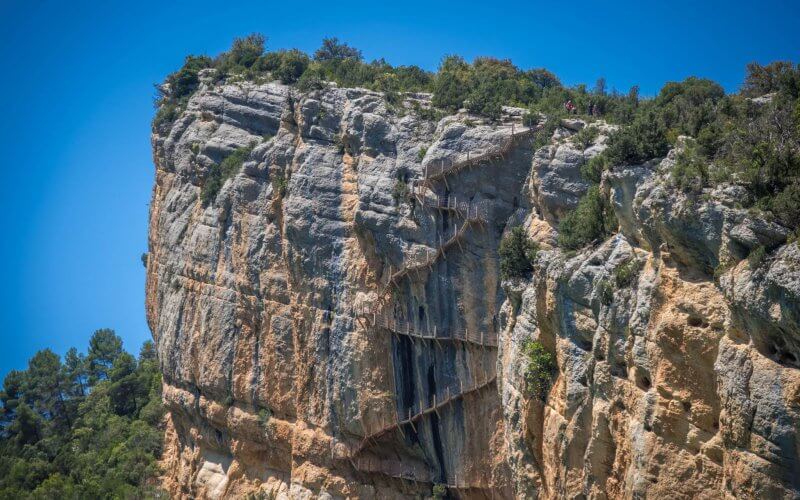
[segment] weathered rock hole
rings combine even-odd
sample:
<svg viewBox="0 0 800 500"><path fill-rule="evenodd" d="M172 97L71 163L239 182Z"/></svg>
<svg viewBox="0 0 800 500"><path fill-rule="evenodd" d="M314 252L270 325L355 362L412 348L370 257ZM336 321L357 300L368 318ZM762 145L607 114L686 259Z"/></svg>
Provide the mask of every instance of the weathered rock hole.
<svg viewBox="0 0 800 500"><path fill-rule="evenodd" d="M793 353L786 351L781 350L778 354L778 362L782 364L797 365L797 358Z"/></svg>
<svg viewBox="0 0 800 500"><path fill-rule="evenodd" d="M705 321L701 318L697 316L689 316L687 323L689 326L694 327L706 328L710 325Z"/></svg>
<svg viewBox="0 0 800 500"><path fill-rule="evenodd" d="M682 405L684 412L688 412L687 413L691 411L692 405L690 401L684 401L683 400Z"/></svg>
<svg viewBox="0 0 800 500"><path fill-rule="evenodd" d="M627 365L623 362L621 363L616 363L612 368L611 372L613 376L621 377L623 378L627 376Z"/></svg>
<svg viewBox="0 0 800 500"><path fill-rule="evenodd" d="M646 376L641 376L637 381L637 386L641 389L647 391L652 387L652 384L650 379Z"/></svg>
<svg viewBox="0 0 800 500"><path fill-rule="evenodd" d="M585 351L591 351L593 344L591 340L581 339L578 342L578 344L579 348Z"/></svg>

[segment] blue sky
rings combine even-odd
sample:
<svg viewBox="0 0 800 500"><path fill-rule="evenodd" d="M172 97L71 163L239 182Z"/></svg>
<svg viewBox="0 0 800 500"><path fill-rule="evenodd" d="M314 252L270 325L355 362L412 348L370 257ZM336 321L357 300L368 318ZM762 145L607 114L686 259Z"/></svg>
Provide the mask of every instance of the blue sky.
<svg viewBox="0 0 800 500"><path fill-rule="evenodd" d="M469 59L482 54L510 58L521 67L547 67L568 84L593 83L602 75L611 87L624 91L636 83L647 96L656 93L664 82L694 75L716 79L731 92L737 90L747 62L800 57L800 8L797 2L583 2L312 2L152 2L0 1L0 96L1 206L0 261L5 269L0 311L0 377L11 368L23 368L34 351L48 346L61 353L73 345L83 349L95 328L114 327L132 351L150 336L144 318L144 271L138 256L146 249L147 210L153 178L149 138L154 83L179 66L187 53L215 54L227 48L233 37L257 31L269 36L268 48L297 48L313 52L323 36L336 36L362 49L366 58L384 57L393 64L415 64L433 70L443 55L457 53Z"/></svg>

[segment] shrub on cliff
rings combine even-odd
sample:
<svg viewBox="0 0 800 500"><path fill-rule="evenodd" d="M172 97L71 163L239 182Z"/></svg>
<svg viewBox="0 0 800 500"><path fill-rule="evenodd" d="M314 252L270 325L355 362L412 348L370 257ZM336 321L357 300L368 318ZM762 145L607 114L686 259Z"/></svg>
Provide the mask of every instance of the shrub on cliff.
<svg viewBox="0 0 800 500"><path fill-rule="evenodd" d="M708 160L700 155L697 147L694 142L690 140L686 147L677 155L674 167L671 172L672 182L676 187L688 192L700 192L704 186L706 186L709 180Z"/></svg>
<svg viewBox="0 0 800 500"><path fill-rule="evenodd" d="M618 224L612 208L608 200L604 198L597 185L593 185L588 189L586 194L580 200L576 209L563 218L559 226L558 244L564 248L571 250L577 250L595 241L609 236L616 230Z"/></svg>
<svg viewBox="0 0 800 500"><path fill-rule="evenodd" d="M581 165L580 170L582 179L595 184L599 184L602 178L602 174L608 167L608 161L605 154L600 154L588 160L588 161Z"/></svg>
<svg viewBox="0 0 800 500"><path fill-rule="evenodd" d="M301 77L308 67L310 63L309 57L304 53L296 49L271 52L261 56L255 64L254 69L261 71L269 71L273 78L277 79L286 84L290 84L295 82Z"/></svg>
<svg viewBox="0 0 800 500"><path fill-rule="evenodd" d="M550 386L552 377L557 368L554 356L546 350L544 346L538 341L529 339L523 345L523 353L527 363L525 374L526 389L529 396L544 401Z"/></svg>
<svg viewBox="0 0 800 500"><path fill-rule="evenodd" d="M169 85L170 91L170 98L178 100L191 94L197 89L199 83L199 72L203 69L212 67L213 63L212 59L207 56L194 56L190 55L186 57L184 64L180 70L168 76L165 82Z"/></svg>
<svg viewBox="0 0 800 500"><path fill-rule="evenodd" d="M507 236L501 241L498 252L500 259L500 273L502 279L519 278L526 277L532 272L538 248L520 225L513 228Z"/></svg>
<svg viewBox="0 0 800 500"><path fill-rule="evenodd" d="M231 74L240 73L254 66L264 52L266 40L266 37L256 32L245 37L235 39L230 50L221 54L215 61L215 66L221 76Z"/></svg>
<svg viewBox="0 0 800 500"><path fill-rule="evenodd" d="M614 276L617 287L621 288L625 288L633 284L637 277L641 265L638 259L632 257L631 259L619 265L614 272Z"/></svg>
<svg viewBox="0 0 800 500"><path fill-rule="evenodd" d="M226 180L232 177L239 172L244 162L248 157L253 148L252 146L248 146L238 148L229 155L220 163L213 166L210 170L201 189L201 200L206 205L213 202Z"/></svg>
<svg viewBox="0 0 800 500"><path fill-rule="evenodd" d="M654 111L651 110L639 116L628 126L622 127L610 136L608 142L608 147L605 151L605 155L611 165L638 164L651 159L665 156L669 148L666 136L666 130L662 121Z"/></svg>

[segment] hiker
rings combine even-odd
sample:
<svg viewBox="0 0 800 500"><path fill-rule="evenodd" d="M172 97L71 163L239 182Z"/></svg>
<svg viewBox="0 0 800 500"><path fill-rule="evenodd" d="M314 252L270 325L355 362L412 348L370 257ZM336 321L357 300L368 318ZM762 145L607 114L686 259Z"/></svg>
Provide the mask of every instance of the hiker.
<svg viewBox="0 0 800 500"><path fill-rule="evenodd" d="M575 107L570 98L565 104L565 108L566 108L568 114L572 114L575 109Z"/></svg>

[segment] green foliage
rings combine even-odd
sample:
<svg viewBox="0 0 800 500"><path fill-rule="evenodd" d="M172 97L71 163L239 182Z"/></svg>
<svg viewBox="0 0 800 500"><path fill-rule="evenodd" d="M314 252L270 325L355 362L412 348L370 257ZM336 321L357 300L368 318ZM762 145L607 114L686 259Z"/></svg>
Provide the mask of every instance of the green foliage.
<svg viewBox="0 0 800 500"><path fill-rule="evenodd" d="M274 79L275 78L286 84L297 82L307 69L310 63L310 59L304 52L294 49L271 52L260 57L254 67L258 70L269 71Z"/></svg>
<svg viewBox="0 0 800 500"><path fill-rule="evenodd" d="M675 186L685 191L692 192L700 192L704 186L708 184L709 179L708 160L700 155L694 141L690 140L684 149L678 153L675 165L672 170L672 181Z"/></svg>
<svg viewBox="0 0 800 500"><path fill-rule="evenodd" d="M528 106L540 101L548 89L561 87L560 82L553 74L543 69L522 71L509 61L486 57L476 58L471 65L458 56L448 56L443 59L433 83L433 105L446 110L453 111L465 106L473 113L495 119L499 117L503 105L519 105Z"/></svg>
<svg viewBox="0 0 800 500"><path fill-rule="evenodd" d="M174 122L183 110L183 107L177 103L172 101L166 101L159 106L153 121L152 125L154 129L158 130Z"/></svg>
<svg viewBox="0 0 800 500"><path fill-rule="evenodd" d="M140 259L142 263L143 267L147 268L148 254L149 253L145 252L143 254L142 252Z"/></svg>
<svg viewBox="0 0 800 500"><path fill-rule="evenodd" d="M610 165L636 164L644 162L651 159L665 156L669 147L666 137L666 130L662 122L653 110L649 110L638 116L634 120L629 126L623 127L609 137L608 147L605 153Z"/></svg>
<svg viewBox="0 0 800 500"><path fill-rule="evenodd" d="M311 71L307 70L297 81L297 88L303 92L308 92L324 88L324 83L319 72L317 71Z"/></svg>
<svg viewBox="0 0 800 500"><path fill-rule="evenodd" d="M754 62L747 65L747 75L742 88L742 94L748 97L756 97L775 92L781 92L792 96L796 99L800 94L800 64L797 68L791 61L777 61L764 66Z"/></svg>
<svg viewBox="0 0 800 500"><path fill-rule="evenodd" d="M181 69L167 77L166 82L169 87L169 96L173 99L180 99L190 95L196 90L199 84L199 80L198 75L201 70L212 66L213 62L208 56L196 56L190 55L186 57L184 64Z"/></svg>
<svg viewBox="0 0 800 500"><path fill-rule="evenodd" d="M352 47L345 43L339 41L336 36L331 38L324 38L322 42L322 46L314 53L314 59L321 62L334 61L339 61L349 59L360 61L362 57L361 51Z"/></svg>
<svg viewBox="0 0 800 500"><path fill-rule="evenodd" d="M459 56L448 56L443 59L433 85L433 92L432 105L449 111L453 111L457 110L462 106L469 92L467 81L469 73L469 67L465 61Z"/></svg>
<svg viewBox="0 0 800 500"><path fill-rule="evenodd" d="M227 180L237 174L248 157L253 148L252 146L244 146L236 149L220 163L211 168L201 189L201 200L206 205L214 201L219 191Z"/></svg>
<svg viewBox="0 0 800 500"><path fill-rule="evenodd" d="M529 237L521 225L513 228L510 232L501 242L498 250L500 258L500 273L502 279L519 278L528 276L532 271L538 249L536 245Z"/></svg>
<svg viewBox="0 0 800 500"><path fill-rule="evenodd" d="M405 181L405 177L402 173L398 173L392 192L392 196L395 204L399 204L407 199L409 195L410 191L407 182Z"/></svg>
<svg viewBox="0 0 800 500"><path fill-rule="evenodd" d="M533 144L534 151L550 143L552 137L554 133L560 125L561 119L560 113L555 115L548 115L548 116L542 125L540 129L535 132Z"/></svg>
<svg viewBox="0 0 800 500"><path fill-rule="evenodd" d="M122 352L122 340L112 329L101 329L94 332L90 340L87 358L89 380L91 384L99 380L104 380L109 378L109 373L113 366L114 361Z"/></svg>
<svg viewBox="0 0 800 500"><path fill-rule="evenodd" d="M599 186L593 185L587 191L574 210L563 218L559 226L558 242L561 247L570 250L577 250L597 240L602 239L612 234L617 228L618 224L612 208L607 200L600 191Z"/></svg>
<svg viewBox="0 0 800 500"><path fill-rule="evenodd" d="M445 485L440 483L435 483L432 488L432 494L433 498L445 498L447 494L447 489Z"/></svg>
<svg viewBox="0 0 800 500"><path fill-rule="evenodd" d="M575 144L579 146L584 150L591 146L599 134L599 129L595 126L588 125L572 136L572 140Z"/></svg>
<svg viewBox="0 0 800 500"><path fill-rule="evenodd" d="M283 174L279 173L275 173L272 178L273 191L278 194L279 197L283 198L286 194L288 187L288 180Z"/></svg>
<svg viewBox="0 0 800 500"><path fill-rule="evenodd" d="M87 356L72 348L66 353L63 364L57 355L48 349L39 352L30 359L27 370L8 372L0 395L2 423L0 427L0 498L166 498L166 494L152 487L158 474L157 460L161 453L162 431L157 428L163 414L161 403L161 378L152 341L144 345L138 359L123 351L119 339L112 330L102 329L93 335Z"/></svg>
<svg viewBox="0 0 800 500"><path fill-rule="evenodd" d="M641 266L640 262L635 258L633 258L621 264L615 269L614 274L616 285L620 288L626 288L632 284L638 275L639 270Z"/></svg>
<svg viewBox="0 0 800 500"><path fill-rule="evenodd" d="M800 178L796 178L793 183L787 186L770 199L768 207L778 222L787 227L793 228L797 228L800 221Z"/></svg>
<svg viewBox="0 0 800 500"><path fill-rule="evenodd" d="M305 92L322 89L328 80L344 87L363 87L383 92L387 103L398 108L403 102L402 92L433 92L432 107L423 107L417 100L410 100L413 111L422 119L439 120L444 114L465 107L471 112L496 120L505 104L528 108L528 121L543 114L548 118L533 140L535 149L548 143L561 118L566 117L565 102L571 101L588 122L600 117L621 127L609 137L608 148L601 157L582 166L582 177L597 184L604 169L621 165L638 164L664 156L681 135L694 137L693 147L681 154L672 176L676 186L689 192L726 181L746 186L751 197L742 202L772 213L780 223L797 230L800 220L794 209L800 175L800 66L783 60L766 65L750 64L740 95L726 95L721 86L709 80L692 77L665 85L654 99L642 99L635 85L625 95L609 89L601 78L591 91L584 84L565 88L556 76L544 69L521 70L509 61L482 56L469 63L459 56L447 55L434 75L415 66L392 66L382 59L365 62L360 51L334 38L326 38L312 58L296 49L264 53L265 37L256 34L235 40L230 50L213 59L206 56L188 56L180 69L166 78L165 85L159 85L153 129L162 132L182 114L192 93L199 87L199 72L212 67L218 80L228 78L260 80L268 74ZM213 172L203 189L204 201L212 201L225 179L221 172ZM595 131L589 126L572 139L584 148L591 144ZM770 93L771 98L754 101L748 98Z"/></svg>
<svg viewBox="0 0 800 500"><path fill-rule="evenodd" d="M417 157L418 161L422 162L427 153L428 149L428 147L426 146L422 146L418 151Z"/></svg>
<svg viewBox="0 0 800 500"><path fill-rule="evenodd" d="M261 427L266 427L269 421L272 417L272 413L270 409L266 408L261 408L258 412L258 417L259 423L263 426Z"/></svg>
<svg viewBox="0 0 800 500"><path fill-rule="evenodd" d="M555 359L552 354L548 352L540 342L529 339L523 344L523 353L527 362L525 373L526 389L530 396L544 401L550 387L552 376L556 369Z"/></svg>
<svg viewBox="0 0 800 500"><path fill-rule="evenodd" d="M230 50L222 54L216 59L214 63L221 77L233 74L242 73L255 65L264 52L266 37L260 34L254 33L245 37L235 39Z"/></svg>
<svg viewBox="0 0 800 500"><path fill-rule="evenodd" d="M612 283L607 279L601 279L598 284L598 296L602 304L608 306L613 303L614 295L614 289Z"/></svg>
<svg viewBox="0 0 800 500"><path fill-rule="evenodd" d="M608 169L608 162L607 158L603 153L592 158L587 162L581 165L580 169L582 178L587 181L595 184L599 184L602 178L602 172Z"/></svg>
<svg viewBox="0 0 800 500"><path fill-rule="evenodd" d="M747 258L749 264L751 269L756 269L762 265L765 260L766 256L766 250L763 245L757 247L750 252Z"/></svg>

